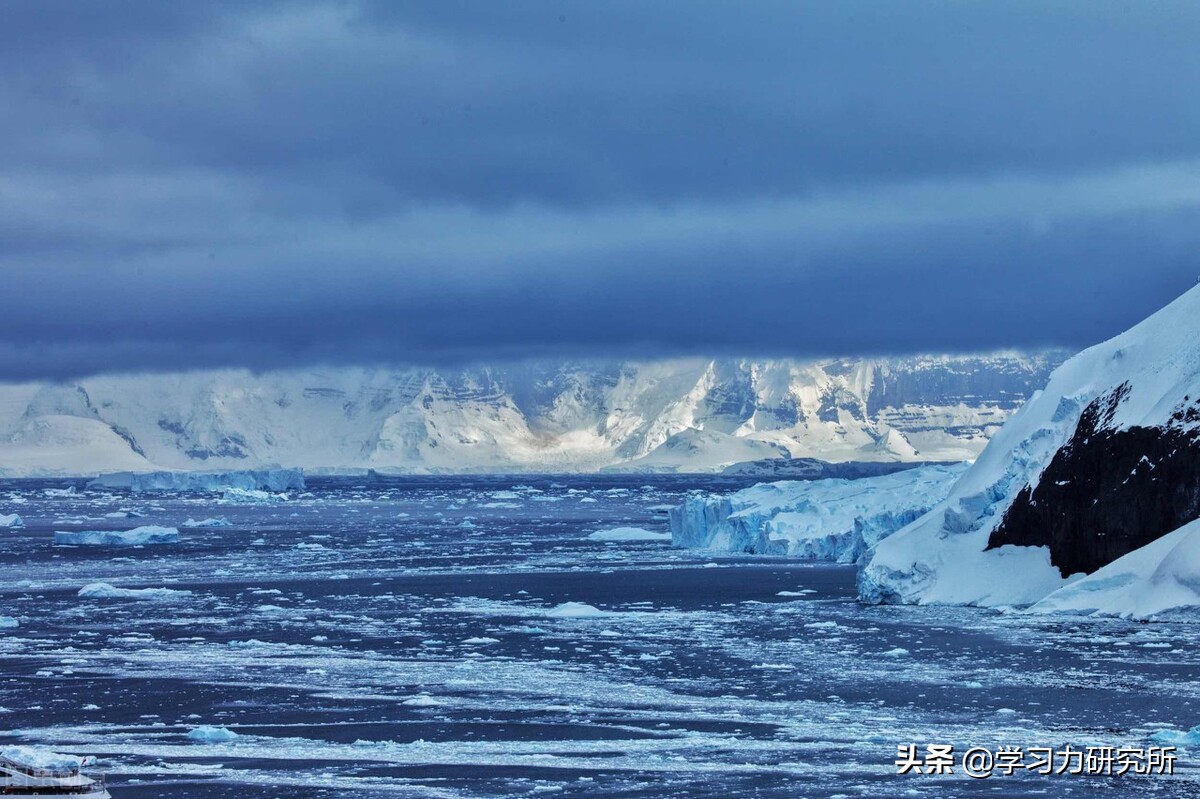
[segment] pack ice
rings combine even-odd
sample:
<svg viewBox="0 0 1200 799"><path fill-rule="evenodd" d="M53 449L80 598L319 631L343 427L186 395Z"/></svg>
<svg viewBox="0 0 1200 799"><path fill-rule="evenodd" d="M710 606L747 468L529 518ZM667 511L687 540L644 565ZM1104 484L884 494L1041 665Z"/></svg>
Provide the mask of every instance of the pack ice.
<svg viewBox="0 0 1200 799"><path fill-rule="evenodd" d="M305 486L302 469L269 468L265 469L213 472L189 471L119 472L104 474L89 482L88 487L93 488L127 490L133 493L162 493L166 492L193 493L220 493L233 490L247 492L258 491L279 492L291 490L304 490Z"/></svg>
<svg viewBox="0 0 1200 799"><path fill-rule="evenodd" d="M1198 286L1133 328L1068 360L1051 375L1048 385L1008 421L938 507L879 544L859 574L860 597L871 602L975 604L982 606L1036 606L1040 610L1084 611L1143 618L1171 609L1200 606L1200 543L1193 520L1200 516L1200 290Z"/></svg>
<svg viewBox="0 0 1200 799"><path fill-rule="evenodd" d="M143 526L124 531L109 530L103 531L55 531L54 543L61 545L92 546L136 546L156 544L168 544L179 543L179 529L157 526Z"/></svg>
<svg viewBox="0 0 1200 799"><path fill-rule="evenodd" d="M873 477L763 483L727 496L694 497L670 511L672 541L675 546L733 552L789 555L851 564L878 542L931 509L944 498L957 478L967 469L965 463L927 466Z"/></svg>

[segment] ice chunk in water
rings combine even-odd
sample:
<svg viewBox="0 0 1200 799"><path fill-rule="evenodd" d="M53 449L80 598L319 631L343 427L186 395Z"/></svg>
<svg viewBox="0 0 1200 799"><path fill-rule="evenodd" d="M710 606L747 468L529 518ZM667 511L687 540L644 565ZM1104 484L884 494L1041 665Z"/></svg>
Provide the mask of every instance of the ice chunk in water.
<svg viewBox="0 0 1200 799"><path fill-rule="evenodd" d="M144 526L124 531L75 531L71 532L55 531L54 544L85 546L133 546L155 544L179 543L179 534L178 529L158 526Z"/></svg>
<svg viewBox="0 0 1200 799"><path fill-rule="evenodd" d="M232 741L240 736L237 733L224 727L207 725L203 725L193 729L187 733L187 737L194 741L205 743L220 743Z"/></svg>

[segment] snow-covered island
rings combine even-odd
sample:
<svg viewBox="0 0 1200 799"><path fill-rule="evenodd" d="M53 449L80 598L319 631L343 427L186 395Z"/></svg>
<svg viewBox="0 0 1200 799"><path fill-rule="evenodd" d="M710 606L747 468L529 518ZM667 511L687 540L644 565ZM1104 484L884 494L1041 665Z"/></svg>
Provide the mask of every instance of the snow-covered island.
<svg viewBox="0 0 1200 799"><path fill-rule="evenodd" d="M1200 608L1200 540L1195 523L1200 514L1200 287L1195 288L1130 330L1071 358L1053 373L1048 385L1009 420L937 508L881 543L859 574L860 597L869 602L1010 606L1144 618L1165 613L1196 613Z"/></svg>
<svg viewBox="0 0 1200 799"><path fill-rule="evenodd" d="M872 477L762 483L726 496L694 497L669 512L673 545L726 552L789 555L851 564L882 539L921 516L944 499L956 479L967 469L965 463L927 466Z"/></svg>

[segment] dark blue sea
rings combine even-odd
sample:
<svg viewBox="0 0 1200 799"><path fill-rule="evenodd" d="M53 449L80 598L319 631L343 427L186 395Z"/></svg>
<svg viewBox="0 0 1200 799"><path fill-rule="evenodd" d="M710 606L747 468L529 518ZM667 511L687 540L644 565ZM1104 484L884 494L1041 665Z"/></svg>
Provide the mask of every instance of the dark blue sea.
<svg viewBox="0 0 1200 799"><path fill-rule="evenodd" d="M27 526L0 532L0 616L17 620L0 631L0 746L19 743L96 756L115 799L171 797L710 797L1197 796L1200 788L1195 756L1182 749L1174 777L897 775L897 745L1145 747L1156 732L1200 725L1200 635L1193 626L1042 618L964 608L867 607L855 602L853 566L675 550L668 540L597 541L588 534L626 526L666 533L668 508L692 492L729 492L747 481L693 477L524 477L312 478L306 492L258 503L196 495L143 496L85 490L83 481L0 482L0 513L19 513ZM55 547L53 531L125 529L141 525L179 527L181 543L138 547ZM185 527L186 520L227 520L227 527ZM211 726L220 740L193 732Z"/></svg>

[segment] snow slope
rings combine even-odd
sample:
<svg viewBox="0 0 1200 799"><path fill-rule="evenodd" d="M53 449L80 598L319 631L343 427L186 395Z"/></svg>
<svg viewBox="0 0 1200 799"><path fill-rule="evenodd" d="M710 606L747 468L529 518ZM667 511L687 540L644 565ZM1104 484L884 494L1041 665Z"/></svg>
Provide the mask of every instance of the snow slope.
<svg viewBox="0 0 1200 799"><path fill-rule="evenodd" d="M760 484L725 497L694 497L670 511L672 541L676 546L734 552L783 554L851 564L885 537L909 523L940 502L966 468L965 464L926 466L885 475L849 480L784 481Z"/></svg>
<svg viewBox="0 0 1200 799"><path fill-rule="evenodd" d="M1084 578L1057 590L1035 604L1030 610L1036 613L1063 612L1119 616L1140 619L1176 612L1200 613L1200 519L1122 557Z"/></svg>
<svg viewBox="0 0 1200 799"><path fill-rule="evenodd" d="M1125 333L1081 353L1055 370L1046 386L1006 423L940 506L881 543L859 574L860 597L873 602L952 603L994 606L1031 604L1200 515L1200 286ZM1044 605L1074 606L1090 589L1080 588ZM1124 575L1146 571L1133 560L1120 567ZM1097 571L1091 586L1106 584Z"/></svg>
<svg viewBox="0 0 1200 799"><path fill-rule="evenodd" d="M714 470L734 462L788 456L840 461L958 460L974 457L998 428L1064 357L1060 352L867 359L681 359L650 361L538 361L477 368L336 368L252 373L241 370L91 377L72 384L0 384L0 475L86 475L114 471L249 469L277 464L314 470L372 469L403 472L592 471L607 467L681 471Z"/></svg>

